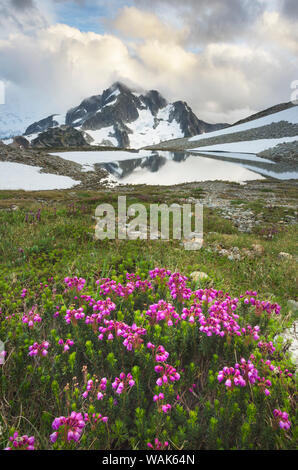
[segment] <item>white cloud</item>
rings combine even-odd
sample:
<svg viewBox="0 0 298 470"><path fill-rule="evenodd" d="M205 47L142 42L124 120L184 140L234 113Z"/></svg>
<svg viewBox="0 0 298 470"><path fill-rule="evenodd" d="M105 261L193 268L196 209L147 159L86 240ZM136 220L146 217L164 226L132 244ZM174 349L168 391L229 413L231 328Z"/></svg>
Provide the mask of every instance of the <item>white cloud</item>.
<svg viewBox="0 0 298 470"><path fill-rule="evenodd" d="M188 34L188 28L183 28L179 29L167 22L165 22L160 19L152 12L140 10L134 7L124 7L117 15L113 22L114 27L128 37L150 40L154 39L163 43L180 43L184 41Z"/></svg>
<svg viewBox="0 0 298 470"><path fill-rule="evenodd" d="M0 37L0 79L4 79L8 85L8 102L17 97L25 110L33 108L43 117L49 114L65 111L90 95L100 93L114 81L121 80L132 86L160 90L169 101L181 99L187 101L200 118L212 122L233 122L261 109L290 99L290 83L297 78L297 29L294 23L280 12L266 11L256 19L252 14L250 20L250 35L245 34L236 41L231 41L229 34L225 41L218 41L217 37L201 40L203 32L197 34L196 48L190 48L189 36L192 26L182 15L176 25L156 12L133 7L121 9L116 15L113 22L114 32L109 34L101 34L81 32L76 28L53 22L53 17L44 10L40 11L33 6L30 19L27 11L11 11L12 20L10 32ZM220 17L219 0L212 2L211 12ZM188 10L188 19L191 12L191 5L195 8L195 2L188 0L184 3ZM172 4L180 12L178 2L174 0ZM226 9L222 7L223 16L227 21ZM46 0L43 7L47 9L50 3ZM241 8L240 22L244 21ZM200 7L208 4L205 0Z"/></svg>

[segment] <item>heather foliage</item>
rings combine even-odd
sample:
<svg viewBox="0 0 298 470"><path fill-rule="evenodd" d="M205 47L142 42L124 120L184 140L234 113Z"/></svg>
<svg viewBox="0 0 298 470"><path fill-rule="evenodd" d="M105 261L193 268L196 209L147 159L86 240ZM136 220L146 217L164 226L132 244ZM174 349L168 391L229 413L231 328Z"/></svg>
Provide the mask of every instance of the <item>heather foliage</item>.
<svg viewBox="0 0 298 470"><path fill-rule="evenodd" d="M52 276L45 281L21 290L12 297L7 293L2 295L0 325L1 337L5 338L6 361L1 369L1 409L2 449L127 449L165 448L180 449L267 449L294 448L297 431L295 425L295 383L292 364L285 356L279 343L273 343L273 333L281 312L278 303L261 299L256 291L249 290L234 297L222 290L196 285L184 274L163 268L146 269L140 265L134 273L122 265L108 277L97 276L88 280L78 276L66 277Z"/></svg>
<svg viewBox="0 0 298 470"><path fill-rule="evenodd" d="M0 396L0 449L252 449L293 449L297 441L297 398L294 368L278 335L294 321L286 302L297 297L295 260L279 260L278 252L295 253L295 226L280 231L270 240L257 235L238 233L231 223L212 211L204 210L204 247L198 252L186 252L176 240L165 243L156 241L98 242L93 239L95 207L102 202L117 202L117 193L77 193L75 206L73 192L0 193L0 207L19 201L20 210L0 210L0 337L6 352L0 352ZM262 243L265 255L234 262L207 249L211 243L224 243L226 247L249 247L254 243ZM141 193L132 191L129 203L140 201L176 203L186 198L186 192L141 189ZM193 283L190 273L203 270L209 277Z"/></svg>

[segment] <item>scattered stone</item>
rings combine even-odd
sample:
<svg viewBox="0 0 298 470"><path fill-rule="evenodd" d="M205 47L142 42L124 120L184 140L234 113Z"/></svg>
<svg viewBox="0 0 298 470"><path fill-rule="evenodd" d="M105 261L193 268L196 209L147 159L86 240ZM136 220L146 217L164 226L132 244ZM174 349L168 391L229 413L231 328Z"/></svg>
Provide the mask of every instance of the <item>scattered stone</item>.
<svg viewBox="0 0 298 470"><path fill-rule="evenodd" d="M190 276L192 279L192 280L196 282L202 280L208 280L209 278L208 274L207 274L203 272L195 271L190 274Z"/></svg>
<svg viewBox="0 0 298 470"><path fill-rule="evenodd" d="M290 299L289 301L288 299L288 305L290 309L294 312L298 311L298 302L294 300Z"/></svg>
<svg viewBox="0 0 298 470"><path fill-rule="evenodd" d="M295 321L290 328L286 329L280 336L282 337L285 342L290 344L288 350L290 354L295 365L296 371L298 368L298 321Z"/></svg>
<svg viewBox="0 0 298 470"><path fill-rule="evenodd" d="M290 254L285 252L281 252L278 254L278 258L283 259L287 259L289 260L293 258L294 257Z"/></svg>
<svg viewBox="0 0 298 470"><path fill-rule="evenodd" d="M253 244L252 247L253 251L257 254L259 255L263 255L265 250L263 246L259 244Z"/></svg>

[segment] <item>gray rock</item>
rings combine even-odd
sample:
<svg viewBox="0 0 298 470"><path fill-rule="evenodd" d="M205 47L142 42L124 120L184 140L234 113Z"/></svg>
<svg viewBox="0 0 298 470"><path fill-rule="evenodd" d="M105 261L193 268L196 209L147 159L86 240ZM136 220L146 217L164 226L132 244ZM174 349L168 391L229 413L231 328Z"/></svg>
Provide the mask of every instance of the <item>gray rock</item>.
<svg viewBox="0 0 298 470"><path fill-rule="evenodd" d="M298 311L298 302L294 300L288 300L288 307L294 312Z"/></svg>

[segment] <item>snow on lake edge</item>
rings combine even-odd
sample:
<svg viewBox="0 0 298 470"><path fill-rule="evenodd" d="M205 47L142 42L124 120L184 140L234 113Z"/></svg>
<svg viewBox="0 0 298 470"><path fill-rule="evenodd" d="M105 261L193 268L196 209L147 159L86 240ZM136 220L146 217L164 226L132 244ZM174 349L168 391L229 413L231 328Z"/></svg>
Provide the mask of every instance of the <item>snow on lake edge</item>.
<svg viewBox="0 0 298 470"><path fill-rule="evenodd" d="M6 162L0 161L0 190L31 190L29 191L42 190L69 189L81 182L76 181L69 177L60 175L40 173L41 168L13 162Z"/></svg>

